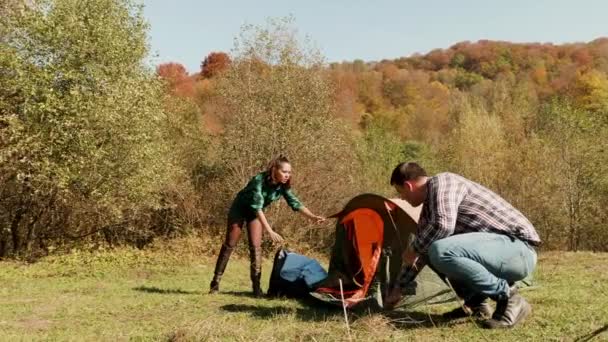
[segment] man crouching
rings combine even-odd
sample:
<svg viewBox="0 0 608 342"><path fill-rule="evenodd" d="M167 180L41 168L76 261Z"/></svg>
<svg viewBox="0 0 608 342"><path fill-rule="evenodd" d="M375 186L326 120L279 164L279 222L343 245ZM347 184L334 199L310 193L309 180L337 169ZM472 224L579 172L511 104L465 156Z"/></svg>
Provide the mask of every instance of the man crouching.
<svg viewBox="0 0 608 342"><path fill-rule="evenodd" d="M427 264L450 284L459 296L464 299L464 307L458 308L443 315L447 319L465 317L471 315L486 319L482 326L489 328L510 328L524 320L531 312L531 305L515 291L514 283L527 277L535 268L537 257L534 247L540 246L540 239L534 227L523 214L498 195L486 188L461 176L451 173L442 173L429 177L424 169L415 162L399 164L392 173L391 182L402 198L415 207L423 205L412 249L403 254L404 264L400 282L395 285L387 299L387 305L394 305L401 297L400 286L412 280L421 267ZM492 315L487 298L497 301L496 308Z"/></svg>

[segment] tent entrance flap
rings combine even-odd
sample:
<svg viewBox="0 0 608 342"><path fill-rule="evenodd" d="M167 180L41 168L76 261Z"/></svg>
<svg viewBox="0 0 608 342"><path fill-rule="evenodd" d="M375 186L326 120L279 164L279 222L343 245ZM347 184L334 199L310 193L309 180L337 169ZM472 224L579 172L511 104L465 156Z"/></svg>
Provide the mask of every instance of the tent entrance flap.
<svg viewBox="0 0 608 342"><path fill-rule="evenodd" d="M341 222L346 230L355 252L357 256L355 259L355 271L353 281L360 287L366 287L373 278L376 270L379 257L376 255L379 254L383 243L383 222L381 218L374 210L363 208L354 211L347 215Z"/></svg>
<svg viewBox="0 0 608 342"><path fill-rule="evenodd" d="M374 278L382 252L384 233L384 222L381 217L376 211L366 208L361 208L352 211L339 221L344 235L344 244L342 249L344 262L340 273L334 273L334 279L332 283L341 279L345 285L345 299L348 306L353 305L365 298L370 285ZM339 289L334 286L327 286L316 289L317 292L339 295Z"/></svg>

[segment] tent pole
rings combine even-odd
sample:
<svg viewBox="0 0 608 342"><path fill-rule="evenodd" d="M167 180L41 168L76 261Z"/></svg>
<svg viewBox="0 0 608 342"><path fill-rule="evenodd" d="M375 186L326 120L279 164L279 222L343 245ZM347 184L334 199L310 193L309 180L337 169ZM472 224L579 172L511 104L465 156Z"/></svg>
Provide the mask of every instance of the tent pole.
<svg viewBox="0 0 608 342"><path fill-rule="evenodd" d="M346 302L345 304L343 289L342 280L341 278L339 279L340 291L341 297L344 315L346 325L349 338L349 341L352 341L352 338L349 325L347 313L346 308Z"/></svg>

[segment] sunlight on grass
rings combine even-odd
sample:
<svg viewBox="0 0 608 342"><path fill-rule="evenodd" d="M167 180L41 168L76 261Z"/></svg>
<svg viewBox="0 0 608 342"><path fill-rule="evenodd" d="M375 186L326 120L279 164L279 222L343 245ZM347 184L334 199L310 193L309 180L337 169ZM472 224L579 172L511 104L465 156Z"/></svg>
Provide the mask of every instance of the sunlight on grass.
<svg viewBox="0 0 608 342"><path fill-rule="evenodd" d="M251 298L247 259L236 257L229 265L218 295L206 295L212 272L212 259L197 257L172 257L159 252L120 250L106 253L84 253L48 258L34 264L0 262L0 340L141 340L168 341L213 340L313 341L348 340L342 310L285 299L270 300ZM533 306L533 314L523 326L507 331L493 331L481 330L468 320L445 322L438 316L455 304L421 307L415 312L374 312L370 310L351 311L349 317L353 339L385 341L401 339L426 341L431 340L457 341L462 340L569 340L601 330L608 322L608 271L608 254L551 252L542 254L535 286L522 292ZM268 258L264 270L266 284L271 266ZM608 333L604 332L594 338L600 340L608 338ZM422 323L411 323L411 318Z"/></svg>

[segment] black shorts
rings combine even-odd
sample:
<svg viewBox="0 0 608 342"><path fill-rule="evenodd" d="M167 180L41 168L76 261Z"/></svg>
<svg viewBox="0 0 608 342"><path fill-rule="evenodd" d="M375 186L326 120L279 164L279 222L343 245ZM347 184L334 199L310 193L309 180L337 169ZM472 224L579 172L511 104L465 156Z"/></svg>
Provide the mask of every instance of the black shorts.
<svg viewBox="0 0 608 342"><path fill-rule="evenodd" d="M246 222L248 223L256 219L257 217L256 213L252 209L248 208L243 208L237 205L233 204L230 209L228 215L227 221L229 225L236 223L241 223Z"/></svg>

